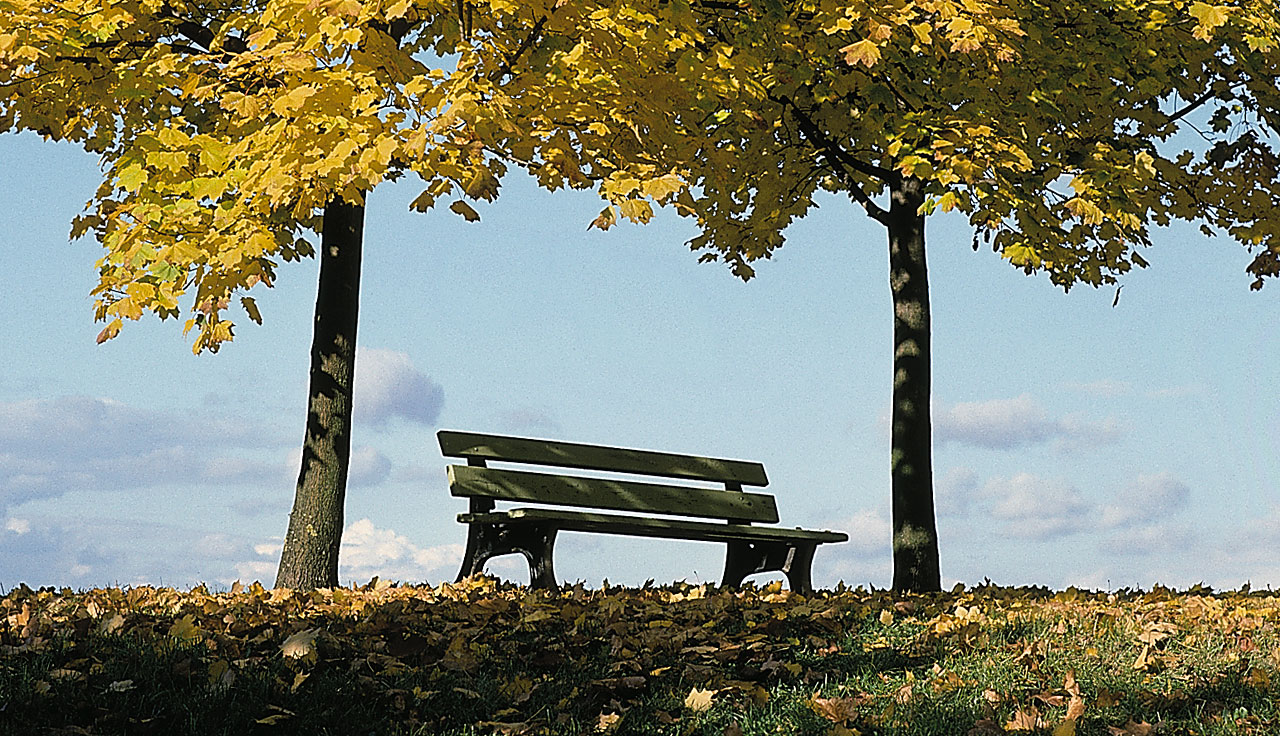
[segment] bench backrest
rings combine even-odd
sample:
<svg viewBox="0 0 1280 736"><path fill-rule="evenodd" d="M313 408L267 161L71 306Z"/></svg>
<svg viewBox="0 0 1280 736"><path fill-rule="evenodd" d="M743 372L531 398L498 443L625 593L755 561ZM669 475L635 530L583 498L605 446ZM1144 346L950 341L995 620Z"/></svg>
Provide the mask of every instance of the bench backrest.
<svg viewBox="0 0 1280 736"><path fill-rule="evenodd" d="M451 495L489 502L499 500L726 519L738 522L776 523L779 519L773 496L741 491L742 485L765 486L768 482L763 466L759 463L535 439L440 430L438 437L444 456L467 458L469 465L448 467ZM725 490L486 468L487 460L718 482L726 484Z"/></svg>

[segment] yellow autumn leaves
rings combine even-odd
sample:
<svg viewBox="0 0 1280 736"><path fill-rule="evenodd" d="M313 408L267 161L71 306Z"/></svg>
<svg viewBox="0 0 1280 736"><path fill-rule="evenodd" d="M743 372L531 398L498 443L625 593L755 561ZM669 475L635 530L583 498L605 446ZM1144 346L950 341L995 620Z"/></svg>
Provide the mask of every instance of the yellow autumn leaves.
<svg viewBox="0 0 1280 736"><path fill-rule="evenodd" d="M535 156L545 147L574 186L587 186L619 171L631 171L616 192L611 184L600 191L627 218L643 222L653 215L646 196L666 197L672 190L671 171L608 162L603 169L574 141L532 124L526 105L542 106L548 99L520 87L547 83L522 67L545 32L547 20L579 12L549 3L501 3L460 14L457 2L289 1L213 8L125 2L5 0L0 17L0 129L30 128L104 152L105 181L74 233L93 232L103 244L96 316L107 323L99 341L116 336L124 322L151 312L165 318L187 312L186 331L195 331L194 351L213 350L233 336L233 321L224 309L256 284L271 286L280 263L310 254L320 209L335 196L358 202L386 178L412 171L425 182L414 208L427 209L446 196L451 210L471 221L479 215L463 198L494 199L507 155ZM552 88L578 105L594 96L584 84ZM254 322L262 319L250 296L239 301ZM585 10L568 22L591 22ZM598 26L614 20L597 14ZM601 107L598 120L612 117Z"/></svg>
<svg viewBox="0 0 1280 736"><path fill-rule="evenodd" d="M72 233L91 233L103 244L96 309L105 340L145 313L185 319L197 350L214 349L234 335L230 304L259 321L250 290L271 285L282 263L310 255L322 207L335 196L359 202L383 180L411 173L423 181L414 210L441 205L470 221L480 217L468 200L493 200L509 167L526 167L544 188L594 188L605 207L591 224L606 230L621 219L647 223L663 205L695 220L701 232L690 244L706 259L723 259L742 277L784 242L785 227L812 208L819 189L843 192L865 207L900 175L925 181L926 210L961 211L1015 267L1046 271L1057 284L1102 284L1138 264L1150 223L1197 219L1236 238L1257 256L1250 269L1257 279L1280 273L1280 226L1264 200L1279 195L1275 179L1226 159L1266 161L1280 103L1274 80L1280 31L1274 0L1238 0L1224 4L1179 0L1131 0L1104 14L1065 3L996 3L989 0L804 0L773 11L746 5L625 0L558 1L336 0L166 4L148 0L0 0L0 130L29 130L81 144L102 156L105 181ZM1183 158L1166 143L1183 122L1213 115L1224 137L1217 159Z"/></svg>
<svg viewBox="0 0 1280 736"><path fill-rule="evenodd" d="M24 681L37 698L60 697L73 703L92 693L148 690L164 679L150 672L106 671L93 652L104 641L183 652L174 678L205 694L232 691L235 703L252 703L252 692L269 695L244 717L267 725L298 717L299 699L327 680L355 689L341 696L384 703L388 717L436 731L466 729L522 735L565 728L561 715L600 733L628 733L637 723L726 734L761 731L759 718L793 731L839 735L905 732L922 719L946 718L947 734L1135 735L1178 732L1193 716L1200 727L1233 715L1217 713L1199 695L1208 691L1234 705L1273 697L1279 665L1280 600L1274 594L1153 591L1114 594L987 587L925 596L895 596L887 592L844 589L800 597L774 586L737 591L682 584L660 588L587 590L582 585L538 592L480 577L455 584L404 587L377 580L365 586L298 593L237 584L228 592L142 588L55 592L19 588L0 598L0 649L7 661L28 663ZM1233 733L1268 735L1268 723L1239 720Z"/></svg>

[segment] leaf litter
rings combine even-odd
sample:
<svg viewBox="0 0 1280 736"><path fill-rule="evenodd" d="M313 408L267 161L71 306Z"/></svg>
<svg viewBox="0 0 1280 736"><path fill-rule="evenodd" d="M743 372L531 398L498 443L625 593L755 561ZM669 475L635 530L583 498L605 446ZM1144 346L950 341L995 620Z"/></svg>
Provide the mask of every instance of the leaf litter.
<svg viewBox="0 0 1280 736"><path fill-rule="evenodd" d="M393 733L732 733L908 734L950 729L959 734L1137 735L1182 732L1188 722L1214 725L1215 733L1266 734L1280 728L1272 685L1280 675L1280 598L1269 592L1214 593L1208 590L1102 593L988 586L931 595L895 595L886 591L839 588L802 597L773 585L732 590L685 584L638 588L568 586L541 592L479 576L454 585L403 586L376 579L366 586L299 592L236 584L229 592L141 587L83 591L19 588L0 598L0 692L9 693L0 718L35 716L43 727L106 733L161 733L187 710L205 708L202 734L269 728L273 733L312 732L340 712L386 722ZM166 691L147 667L161 667L174 689ZM121 665L121 647L135 659L152 665Z"/></svg>

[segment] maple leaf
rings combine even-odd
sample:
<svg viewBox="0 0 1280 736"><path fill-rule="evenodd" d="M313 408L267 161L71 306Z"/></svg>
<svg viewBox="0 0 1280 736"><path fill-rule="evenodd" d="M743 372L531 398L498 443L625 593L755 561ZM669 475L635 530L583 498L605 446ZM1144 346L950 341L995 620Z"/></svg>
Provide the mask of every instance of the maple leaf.
<svg viewBox="0 0 1280 736"><path fill-rule="evenodd" d="M290 659L306 661L314 661L318 656L318 652L316 640L321 631L318 627L297 632L289 636L280 646L280 652L283 657Z"/></svg>
<svg viewBox="0 0 1280 736"><path fill-rule="evenodd" d="M173 623L169 629L169 636L184 641L200 641L203 637L203 633L195 623L195 619L194 615L189 614L180 618Z"/></svg>
<svg viewBox="0 0 1280 736"><path fill-rule="evenodd" d="M1004 726L1004 729L1008 731L1032 731L1042 727L1044 723L1040 717L1039 711L1035 707L1031 707L1025 710L1019 708L1011 718Z"/></svg>
<svg viewBox="0 0 1280 736"><path fill-rule="evenodd" d="M450 206L450 210L460 215L469 222L480 221L480 216L472 207L462 200L456 200Z"/></svg>
<svg viewBox="0 0 1280 736"><path fill-rule="evenodd" d="M880 49L876 43L868 38L858 42L840 48L839 52L844 55L845 61L850 65L860 64L869 68L873 66L879 61L881 54Z"/></svg>
<svg viewBox="0 0 1280 736"><path fill-rule="evenodd" d="M712 705L713 697L720 691L693 687L683 702L685 708L694 712L702 712L710 709Z"/></svg>
<svg viewBox="0 0 1280 736"><path fill-rule="evenodd" d="M622 721L622 715L615 713L608 713L610 714L601 713L598 718L595 725L595 729L600 732L611 733L617 730Z"/></svg>
<svg viewBox="0 0 1280 736"><path fill-rule="evenodd" d="M589 224L588 229L595 227L605 232L617 223L616 214L612 205L604 208L594 220Z"/></svg>
<svg viewBox="0 0 1280 736"><path fill-rule="evenodd" d="M1108 726L1108 732L1113 736L1150 736L1156 732L1156 728L1151 724L1144 721L1140 722L1136 722L1131 719L1122 727Z"/></svg>
<svg viewBox="0 0 1280 736"><path fill-rule="evenodd" d="M835 723L846 723L857 718L858 706L865 702L865 698L856 697L822 698L815 695L808 702L809 706L820 716Z"/></svg>

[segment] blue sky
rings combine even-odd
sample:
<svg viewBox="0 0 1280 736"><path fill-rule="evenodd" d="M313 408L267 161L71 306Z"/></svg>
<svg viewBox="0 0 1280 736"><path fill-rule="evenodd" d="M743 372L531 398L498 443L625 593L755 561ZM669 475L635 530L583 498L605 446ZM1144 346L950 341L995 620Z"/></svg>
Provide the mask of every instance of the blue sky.
<svg viewBox="0 0 1280 736"><path fill-rule="evenodd" d="M452 580L465 538L433 433L440 428L515 434L763 461L785 524L844 530L851 542L819 548L815 584L890 585L888 412L891 369L891 312L884 231L852 204L833 198L787 232L788 244L746 284L687 250L692 226L667 212L647 226L586 230L601 205L591 194L541 192L516 172L474 225L448 212L410 213L413 183L384 184L369 198L360 328L353 469L340 574L343 584L378 576L409 582ZM934 333L935 469L944 582L1106 587L1280 585L1280 287L1250 292L1245 249L1185 226L1159 231L1146 255L1152 267L1127 276L1116 308L1113 289L1060 289L1012 268L986 249L974 254L963 219L935 215L928 226ZM0 234L12 258L0 272L0 585L227 585L236 580L272 582L292 498L305 411L307 362L317 263L285 264L275 290L255 292L266 322L239 326L237 339L216 355L193 356L178 323L143 320L99 347L90 294L99 247L91 238L68 243L69 225L100 181L96 158L70 146L9 134L0 136ZM621 583L718 580L724 555L719 545L566 534L558 544L557 571L561 579ZM528 574L510 558L489 569L521 581Z"/></svg>

